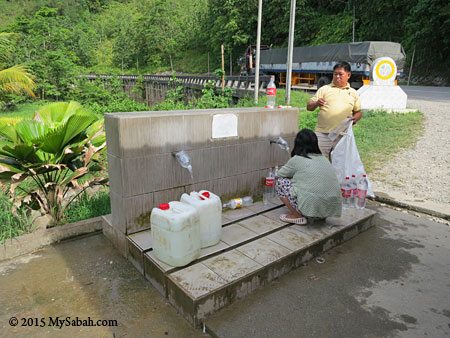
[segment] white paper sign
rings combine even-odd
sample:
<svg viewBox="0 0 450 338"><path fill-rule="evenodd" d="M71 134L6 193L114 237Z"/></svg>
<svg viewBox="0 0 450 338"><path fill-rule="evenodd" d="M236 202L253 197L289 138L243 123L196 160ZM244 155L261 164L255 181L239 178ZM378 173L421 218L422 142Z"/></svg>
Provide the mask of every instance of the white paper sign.
<svg viewBox="0 0 450 338"><path fill-rule="evenodd" d="M237 129L238 125L238 117L234 114L217 114L213 116L212 127L212 139L217 138L234 137L238 136Z"/></svg>

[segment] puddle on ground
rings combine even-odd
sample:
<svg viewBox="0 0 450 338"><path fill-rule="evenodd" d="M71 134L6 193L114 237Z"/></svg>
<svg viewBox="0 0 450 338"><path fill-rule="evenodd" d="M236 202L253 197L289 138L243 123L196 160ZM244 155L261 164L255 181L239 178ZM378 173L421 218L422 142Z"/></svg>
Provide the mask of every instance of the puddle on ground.
<svg viewBox="0 0 450 338"><path fill-rule="evenodd" d="M146 336L159 337L167 337L166 331L172 336L195 337L201 336L201 332L192 328L166 301L132 265L118 254L102 234L92 236L47 247L38 253L17 258L0 264L0 297L2 306L0 306L0 321L2 329L2 336L27 337L54 337L56 330L60 336L95 337ZM61 329L54 326L49 326L50 319L55 317L85 320L117 320L117 326L105 327L65 327ZM8 324L12 317L18 318L18 326L12 326ZM31 326L22 326L24 320L28 320ZM41 317L45 324L41 327Z"/></svg>

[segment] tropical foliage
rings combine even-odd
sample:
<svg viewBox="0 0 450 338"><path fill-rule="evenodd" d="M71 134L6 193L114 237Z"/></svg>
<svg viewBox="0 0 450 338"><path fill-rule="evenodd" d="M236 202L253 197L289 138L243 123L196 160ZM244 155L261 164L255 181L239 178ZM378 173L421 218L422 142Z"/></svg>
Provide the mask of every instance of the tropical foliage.
<svg viewBox="0 0 450 338"><path fill-rule="evenodd" d="M73 81L74 85L70 92L67 94L67 98L78 102L88 109L96 113L104 113L130 111L144 111L150 108L145 104L131 99L122 89L122 81L117 77L110 77L105 79L99 79L94 82L90 82L83 78L78 78Z"/></svg>
<svg viewBox="0 0 450 338"><path fill-rule="evenodd" d="M28 71L26 67L18 65L8 67L9 62L11 61L13 54L13 40L16 36L15 34L2 32L4 33L0 33L0 105L6 100L8 94L25 94L34 97L34 93L33 90L35 86L34 82L34 78Z"/></svg>
<svg viewBox="0 0 450 338"><path fill-rule="evenodd" d="M24 119L14 124L0 124L0 134L2 138L0 142L0 179L7 183L11 182L10 191L16 206L26 204L51 214L56 221L60 220L63 216L64 209L74 200L75 196L90 186L97 184L105 184L107 180L101 176L92 176L93 173L105 170L98 155L106 147L106 141L103 129L103 119L97 115L82 108L77 102L60 102L43 106L31 120ZM91 177L87 178L88 173Z"/></svg>

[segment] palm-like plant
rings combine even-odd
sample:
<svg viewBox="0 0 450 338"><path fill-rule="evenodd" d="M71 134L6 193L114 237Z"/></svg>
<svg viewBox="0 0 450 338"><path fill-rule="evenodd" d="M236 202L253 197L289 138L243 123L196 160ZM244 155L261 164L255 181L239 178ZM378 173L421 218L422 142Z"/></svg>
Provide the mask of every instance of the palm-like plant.
<svg viewBox="0 0 450 338"><path fill-rule="evenodd" d="M52 215L56 222L63 218L65 208L74 200L76 196L90 186L97 184L105 184L108 180L99 176L90 178L81 183L79 179L89 173L105 170L99 158L99 152L106 147L106 139L103 130L103 119L91 112L82 108L77 102L68 102L53 103L42 107L31 120L22 120L14 124L0 124L0 156L0 180L12 183L10 190L17 206L26 203L36 202L42 210ZM69 191L76 191L75 197L67 198ZM29 180L29 184L22 183Z"/></svg>
<svg viewBox="0 0 450 338"><path fill-rule="evenodd" d="M0 33L0 104L3 103L4 96L8 93L23 94L34 97L33 91L35 87L34 77L28 71L26 67L18 65L6 68L6 64L11 58L13 52L12 45L12 38L17 35L11 33Z"/></svg>

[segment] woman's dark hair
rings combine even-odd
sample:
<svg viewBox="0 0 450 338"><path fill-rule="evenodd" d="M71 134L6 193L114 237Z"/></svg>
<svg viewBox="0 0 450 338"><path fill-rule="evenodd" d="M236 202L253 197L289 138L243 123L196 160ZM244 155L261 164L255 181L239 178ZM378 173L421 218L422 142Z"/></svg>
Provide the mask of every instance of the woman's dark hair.
<svg viewBox="0 0 450 338"><path fill-rule="evenodd" d="M296 135L294 148L291 153L292 158L296 155L305 157L310 158L307 154L321 154L318 144L318 140L316 134L312 130L304 128Z"/></svg>

